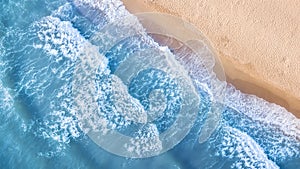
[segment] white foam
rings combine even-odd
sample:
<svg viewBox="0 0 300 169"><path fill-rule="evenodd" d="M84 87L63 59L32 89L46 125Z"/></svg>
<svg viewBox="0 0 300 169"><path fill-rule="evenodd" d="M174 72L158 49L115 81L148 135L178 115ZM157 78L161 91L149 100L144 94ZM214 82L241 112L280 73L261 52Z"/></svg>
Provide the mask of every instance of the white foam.
<svg viewBox="0 0 300 169"><path fill-rule="evenodd" d="M220 149L217 153L217 155L228 158L237 158L240 160L237 160L233 163L232 168L252 168L254 169L259 168L263 168L272 169L279 168L273 161L269 160L264 151L254 140L245 133L242 132L234 128L228 126L224 126L220 132L220 136L222 141L220 145L216 146Z"/></svg>
<svg viewBox="0 0 300 169"><path fill-rule="evenodd" d="M227 85L226 92L225 103L229 106L235 109L239 112L245 115L255 121L262 123L268 124L280 129L283 133L293 138L300 140L300 119L297 119L293 114L289 112L284 108L280 106L266 101L256 96L244 94L237 90L231 85Z"/></svg>
<svg viewBox="0 0 300 169"><path fill-rule="evenodd" d="M232 86L228 86L226 93L226 104L230 107L234 109L239 113L249 118L253 121L253 127L256 127L255 132L249 129L249 134L253 134L258 138L254 138L260 143L261 147L268 151L268 156L273 160L277 162L282 162L290 158L296 158L300 157L300 119L298 119L293 115L285 109L275 104L270 103L256 96L252 95L248 95L244 94L237 90ZM243 126L244 125L248 125L244 127L245 128L249 127L248 124L244 124L241 120L239 127L243 128ZM255 134L256 132L266 133L268 134ZM257 126L262 126L258 128Z"/></svg>
<svg viewBox="0 0 300 169"><path fill-rule="evenodd" d="M78 54L82 51L83 51L86 46L87 41L81 36L79 31L73 28L72 23L68 21L62 21L58 18L57 17L47 16L48 17L44 17L41 21L35 23L35 24L39 29L38 35L39 39L42 43L43 44L35 44L35 46L39 47L43 46L41 47L51 56L55 57L56 62L58 62L63 59L62 57L68 58L74 61L78 58Z"/></svg>
<svg viewBox="0 0 300 169"><path fill-rule="evenodd" d="M148 156L144 154L151 154L154 152L159 152L163 149L162 142L159 137L159 132L156 126L157 125L151 124L148 126L144 128L146 129L140 130L138 132L138 136L134 137L136 138L131 138L129 143L124 145L126 149L130 152L135 154L139 157Z"/></svg>
<svg viewBox="0 0 300 169"><path fill-rule="evenodd" d="M97 47L92 45L85 39L80 35L79 31L75 29L69 21L61 21L58 17L48 16L41 19L41 21L34 23L34 27L38 27L39 32L37 33L41 44L34 45L43 49L51 58L49 59L53 62L59 62L64 59L68 59L71 61L69 65L65 65L66 69L62 67L58 70L53 70L52 73L61 78L70 68L74 67L76 61L87 62L88 64L93 63L99 63L95 66L101 71L105 71L107 65L107 61L105 57L99 54L97 55L98 51ZM58 90L56 98L62 101L58 103L54 102L50 108L50 114L46 116L56 120L54 121L44 121L42 125L46 128L42 131L44 138L52 139L60 143L67 144L71 138L78 138L81 134L79 127L81 125L76 118L78 114L77 110L72 106L71 99L71 94L69 88L69 84L65 84L56 90ZM96 55L97 56L91 58L100 60L100 62L94 62L94 60L88 59L91 57L85 58L80 57L83 55Z"/></svg>

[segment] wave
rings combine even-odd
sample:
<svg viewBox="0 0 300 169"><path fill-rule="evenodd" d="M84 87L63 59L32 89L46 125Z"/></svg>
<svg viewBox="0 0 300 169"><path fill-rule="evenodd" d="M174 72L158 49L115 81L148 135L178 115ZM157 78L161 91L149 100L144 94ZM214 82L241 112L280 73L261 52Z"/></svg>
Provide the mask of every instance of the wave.
<svg viewBox="0 0 300 169"><path fill-rule="evenodd" d="M270 103L264 100L253 95L244 94L234 88L233 86L229 85L226 91L226 97L225 97L227 106L231 108L234 111L224 111L224 118L230 126L234 127L246 133L250 136L262 147L269 158L280 164L289 159L290 158L300 158L300 152L299 131L300 120L298 119L292 114L285 109L275 104Z"/></svg>
<svg viewBox="0 0 300 169"><path fill-rule="evenodd" d="M89 130L82 124L83 119L94 118L89 124L95 130L115 129L117 123L111 123L105 118L99 118L99 114L92 113L99 110L98 105L100 100L104 101L103 97L107 97L107 93L112 92L110 84L111 80L109 65L109 58L100 52L113 48L106 39L114 40L113 32L97 32L107 25L130 15L120 1L112 0L75 0L62 5L48 15L30 25L28 30L7 33L2 41L10 39L10 34L19 33L19 37L15 47L9 49L6 44L1 44L2 55L1 60L1 77L2 81L0 85L1 107L1 129L7 129L15 125L15 133L21 133L21 139L25 139L30 136L48 145L46 150L41 144L35 152L41 156L53 157L63 155L73 141L82 139ZM234 168L253 167L277 168L290 159L300 159L300 120L283 108L252 95L243 94L232 86L216 80L211 84L201 82L198 86L198 91L204 91L206 99L218 101L225 107L220 124L207 142L194 144L205 145L209 143L209 147L217 146L216 156L231 158L234 162L230 166ZM205 77L216 78L205 71L201 72L191 63L196 60L189 62L184 59L178 62L183 66L176 67L194 73L194 79L206 73ZM137 40L135 47L147 47L160 48L170 53L170 49L162 47L150 37ZM84 70L92 70L106 79L101 79L101 90L97 90L89 82L97 79ZM91 93L88 98L86 94L76 92L72 88L80 88L81 85ZM85 101L81 103L74 103L74 95ZM208 60L203 60L196 63L215 64ZM89 113L80 113L84 107L88 107ZM220 100L220 92L225 92L224 99ZM226 86L225 90L217 88L219 84ZM8 79L5 74L12 74L14 78ZM11 56L19 59L20 63L16 63ZM13 142L16 137L11 135L9 141ZM139 111L140 106L137 102L135 110ZM19 150L27 144L20 143ZM137 24L137 29L144 31L144 29ZM100 34L107 36L103 38L99 41ZM98 99L93 98L94 93L98 94ZM26 31L31 33L31 36L24 35ZM99 127L99 122L108 125ZM134 98L127 98L130 102L134 102ZM155 136L159 130L153 129ZM5 142L9 146L17 144ZM95 103L86 106L85 102ZM27 102L20 102L23 98ZM94 18L95 14L100 18ZM140 119L141 123L146 119ZM77 64L83 66L78 68ZM127 108L133 105L126 105ZM2 136L5 131L1 131ZM31 39L28 43L28 37Z"/></svg>

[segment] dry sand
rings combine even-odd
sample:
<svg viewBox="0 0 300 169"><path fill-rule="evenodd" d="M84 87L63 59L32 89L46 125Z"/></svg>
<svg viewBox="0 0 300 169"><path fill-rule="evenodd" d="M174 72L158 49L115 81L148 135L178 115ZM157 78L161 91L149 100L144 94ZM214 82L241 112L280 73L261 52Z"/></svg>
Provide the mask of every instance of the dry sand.
<svg viewBox="0 0 300 169"><path fill-rule="evenodd" d="M233 84L238 89L246 93L254 94L267 100L282 106L300 118L300 1L296 0L276 1L268 1L254 0L252 1L240 0L165 0L123 0L126 7L131 13L148 12L161 12L168 13L183 18L196 26L211 42L222 62L226 73L227 81Z"/></svg>

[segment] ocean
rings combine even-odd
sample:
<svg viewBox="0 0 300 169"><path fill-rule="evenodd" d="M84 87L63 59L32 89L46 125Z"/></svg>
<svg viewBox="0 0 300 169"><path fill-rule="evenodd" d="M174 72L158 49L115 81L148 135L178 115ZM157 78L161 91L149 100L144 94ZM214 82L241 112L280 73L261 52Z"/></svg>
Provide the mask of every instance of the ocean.
<svg viewBox="0 0 300 169"><path fill-rule="evenodd" d="M170 48L156 42L155 36L148 34L136 17L130 14L119 0L34 0L28 1L2 0L0 7L0 122L0 168L102 168L106 169L133 168L158 169L255 168L278 168L295 169L300 168L300 120L283 108L255 96L242 93L229 84L217 78L220 74L214 74L213 67L218 63L209 54L204 42L195 42L178 50ZM187 50L200 43L201 49ZM166 44L176 42L168 38ZM156 36L163 33L156 29ZM156 16L149 14L140 17ZM167 31L162 35L168 35Z"/></svg>

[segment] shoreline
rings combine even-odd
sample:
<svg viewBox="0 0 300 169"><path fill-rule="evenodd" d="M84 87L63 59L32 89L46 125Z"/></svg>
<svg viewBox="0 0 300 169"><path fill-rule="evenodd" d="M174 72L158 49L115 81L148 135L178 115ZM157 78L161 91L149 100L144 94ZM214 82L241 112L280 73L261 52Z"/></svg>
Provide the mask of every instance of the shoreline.
<svg viewBox="0 0 300 169"><path fill-rule="evenodd" d="M264 78L262 74L257 73L256 68L251 62L246 64L236 56L231 56L227 48L226 48L228 44L224 46L220 46L220 43L230 43L228 39L218 39L218 35L208 32L204 30L202 33L211 41L213 49L214 47L216 53L219 57L223 65L226 75L226 81L232 84L239 90L247 94L252 94L262 98L268 101L279 105L285 108L290 112L294 114L298 118L300 118L300 94L289 92L285 89L281 88L280 85L275 85L270 82ZM177 8L165 5L170 8L168 8L152 1L125 0L122 0L127 10L132 13L151 12L159 12L166 13L177 16L181 16L175 9ZM191 20L190 20L193 16L186 15L181 18L187 17L186 19L196 26L199 30L202 26L199 26ZM223 31L223 36L227 37L225 33ZM217 41L213 39L217 37ZM174 6L177 5L173 3ZM235 46L238 47L243 48L239 46Z"/></svg>

